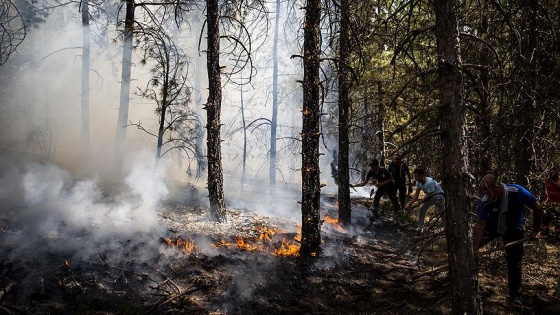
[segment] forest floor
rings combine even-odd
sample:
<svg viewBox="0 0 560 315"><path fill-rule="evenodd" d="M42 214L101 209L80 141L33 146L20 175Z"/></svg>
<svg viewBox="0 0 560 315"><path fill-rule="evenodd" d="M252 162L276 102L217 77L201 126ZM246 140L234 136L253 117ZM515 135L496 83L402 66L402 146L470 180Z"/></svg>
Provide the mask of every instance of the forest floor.
<svg viewBox="0 0 560 315"><path fill-rule="evenodd" d="M18 225L5 219L0 229L0 314L451 314L450 284L444 271L416 278L419 274L446 263L444 237L433 228L421 234L415 231L416 213L398 214L387 212L383 218L370 222L367 205L372 201L368 198L353 198L352 225L343 229L329 218L337 216L336 197L324 194L321 207L322 227L322 252L316 258L306 259L292 255L293 245L297 250L297 222L279 217L262 215L250 210L227 208L228 223L216 223L210 220L209 209L179 201L163 203L159 211L160 222L166 229L158 234L113 241L115 246L104 247L77 255L52 244L65 244L59 237L42 237L42 247L33 249L33 255L23 255L9 239L16 231ZM560 314L559 301L554 297L558 270L557 241L553 237L526 244L524 263L524 302L521 307L508 304L505 263L501 250L480 259L480 286L485 314ZM87 231L76 230L73 239L87 240Z"/></svg>

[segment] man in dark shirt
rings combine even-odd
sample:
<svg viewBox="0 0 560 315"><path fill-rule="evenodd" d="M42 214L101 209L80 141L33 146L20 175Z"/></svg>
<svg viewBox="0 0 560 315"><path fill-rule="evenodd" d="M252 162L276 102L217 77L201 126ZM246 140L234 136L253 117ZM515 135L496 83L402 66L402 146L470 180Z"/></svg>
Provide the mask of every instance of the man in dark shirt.
<svg viewBox="0 0 560 315"><path fill-rule="evenodd" d="M403 209L406 204L407 186L408 182L408 193L410 194L412 191L412 178L407 164L403 162L402 154L395 154L394 159L388 166L388 170L391 174L394 180L397 187L400 204Z"/></svg>
<svg viewBox="0 0 560 315"><path fill-rule="evenodd" d="M379 205L381 197L386 193L389 197L395 209L398 210L399 208L398 200L396 194L397 187L396 186L392 176L387 169L379 166L379 161L376 159L374 159L369 163L370 169L368 172L364 181L356 184L350 184L350 187L361 187L366 185L371 179L375 179L377 182L377 190L376 190L373 202L373 213L375 217L379 217Z"/></svg>
<svg viewBox="0 0 560 315"><path fill-rule="evenodd" d="M506 244L523 239L524 210L526 206L533 211L533 224L531 232L531 238L535 239L540 237L540 231L543 214L543 208L533 195L522 186L515 184L507 184L499 183L494 175L488 174L482 178L479 188L481 195L477 210L478 220L473 232L473 244L475 253L483 245L496 237L500 236ZM522 304L521 296L523 243L506 248L506 255L508 275L508 286L511 303Z"/></svg>

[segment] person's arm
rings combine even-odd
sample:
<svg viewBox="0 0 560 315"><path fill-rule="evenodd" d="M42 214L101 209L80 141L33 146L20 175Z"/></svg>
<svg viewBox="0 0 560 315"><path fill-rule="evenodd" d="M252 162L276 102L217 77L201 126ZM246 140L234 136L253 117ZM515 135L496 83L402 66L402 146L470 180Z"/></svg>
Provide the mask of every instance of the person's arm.
<svg viewBox="0 0 560 315"><path fill-rule="evenodd" d="M365 179L365 180L356 184L349 184L350 188L358 187L362 187L364 186L370 181L371 177L368 172L368 174Z"/></svg>
<svg viewBox="0 0 560 315"><path fill-rule="evenodd" d="M394 181L393 177L391 175L388 179L382 182L378 182L376 186L379 187L379 188L384 186L390 183L393 183Z"/></svg>
<svg viewBox="0 0 560 315"><path fill-rule="evenodd" d="M486 220L478 220L473 230L473 252L476 253L480 247L480 243L482 239L484 232L486 224Z"/></svg>
<svg viewBox="0 0 560 315"><path fill-rule="evenodd" d="M540 230L544 213L544 211L541 204L537 201L536 201L534 205L530 208L533 210L533 225L532 229L531 236L534 240L540 237Z"/></svg>
<svg viewBox="0 0 560 315"><path fill-rule="evenodd" d="M405 205L405 209L409 209L413 207L414 203L418 200L419 194L421 189L419 188L417 188L415 193L411 200Z"/></svg>

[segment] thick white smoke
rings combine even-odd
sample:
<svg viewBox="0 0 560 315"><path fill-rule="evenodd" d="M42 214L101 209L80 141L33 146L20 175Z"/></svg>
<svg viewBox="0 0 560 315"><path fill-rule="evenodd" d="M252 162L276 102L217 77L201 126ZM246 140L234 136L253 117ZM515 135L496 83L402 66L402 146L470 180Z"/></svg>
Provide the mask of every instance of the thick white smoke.
<svg viewBox="0 0 560 315"><path fill-rule="evenodd" d="M76 180L69 172L54 164L34 162L17 165L13 163L2 174L0 183L0 203L1 207L0 218L5 230L10 237L12 246L17 246L47 239L54 240L67 240L66 245L72 244L77 238L82 238L75 245L83 249L100 240L115 239L123 239L156 233L160 230L157 209L160 201L168 192L163 180L164 168L155 169L153 155L140 154L130 162L131 170L124 180L125 186L117 196L110 196L105 194L95 179ZM37 248L43 246L48 245L44 243Z"/></svg>

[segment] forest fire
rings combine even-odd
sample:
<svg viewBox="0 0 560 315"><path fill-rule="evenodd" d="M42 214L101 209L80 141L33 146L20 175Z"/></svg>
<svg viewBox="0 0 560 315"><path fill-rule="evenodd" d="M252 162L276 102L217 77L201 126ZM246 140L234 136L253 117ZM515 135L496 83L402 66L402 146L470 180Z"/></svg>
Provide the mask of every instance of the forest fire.
<svg viewBox="0 0 560 315"><path fill-rule="evenodd" d="M176 248L181 250L186 254L194 254L199 253L201 252L200 248L196 245L195 246L194 241L178 237L174 241L170 238L165 238L166 242L169 247Z"/></svg>
<svg viewBox="0 0 560 315"><path fill-rule="evenodd" d="M341 232L345 230L344 229L340 224L338 220L339 219L328 215L325 215L324 220L326 223L331 224L334 228L336 230Z"/></svg>
<svg viewBox="0 0 560 315"><path fill-rule="evenodd" d="M259 236L257 237L237 237L232 241L222 239L211 244L212 247L218 249L224 249L228 248L235 249L242 251L256 251L269 253L275 256L298 256L300 246L301 232L301 227L298 226L297 234L290 241L285 231L282 231L278 228L272 228L262 225L255 229ZM180 249L186 255L202 253L202 249L191 240L178 237L174 239L166 237L164 243L169 247Z"/></svg>

